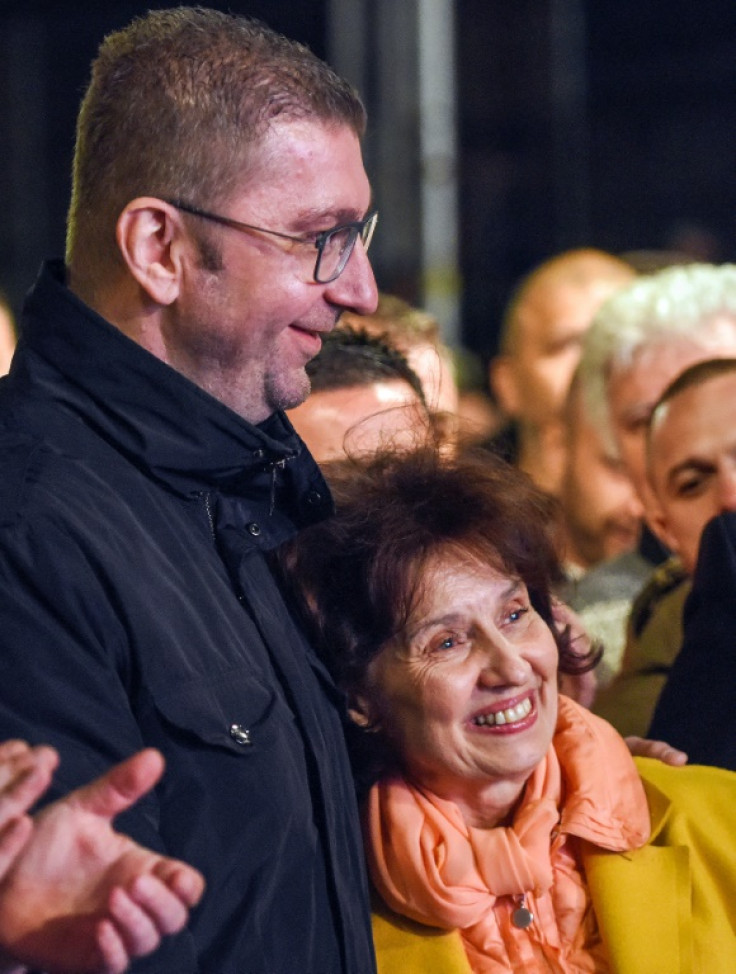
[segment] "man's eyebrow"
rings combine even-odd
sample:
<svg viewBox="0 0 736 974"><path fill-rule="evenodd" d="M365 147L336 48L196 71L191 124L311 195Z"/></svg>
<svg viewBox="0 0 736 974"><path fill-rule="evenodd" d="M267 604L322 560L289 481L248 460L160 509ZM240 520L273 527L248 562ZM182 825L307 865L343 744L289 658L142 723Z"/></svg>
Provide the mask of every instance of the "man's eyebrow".
<svg viewBox="0 0 736 974"><path fill-rule="evenodd" d="M321 229L327 229L348 223L358 222L365 218L359 210L347 208L324 207L326 208L315 208L301 212L292 222L293 229L313 229L316 225ZM372 212L372 208L369 204L366 215Z"/></svg>

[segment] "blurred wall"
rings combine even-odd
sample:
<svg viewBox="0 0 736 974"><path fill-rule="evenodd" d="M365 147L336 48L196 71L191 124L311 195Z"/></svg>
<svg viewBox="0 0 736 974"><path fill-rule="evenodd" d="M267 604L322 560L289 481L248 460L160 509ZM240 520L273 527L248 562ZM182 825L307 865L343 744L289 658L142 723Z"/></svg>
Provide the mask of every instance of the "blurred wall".
<svg viewBox="0 0 736 974"><path fill-rule="evenodd" d="M736 2L729 0L583 0L457 0L460 140L462 265L464 276L464 333L466 344L486 356L495 348L499 317L513 281L555 251L588 244L616 252L647 249L680 249L712 261L736 260Z"/></svg>

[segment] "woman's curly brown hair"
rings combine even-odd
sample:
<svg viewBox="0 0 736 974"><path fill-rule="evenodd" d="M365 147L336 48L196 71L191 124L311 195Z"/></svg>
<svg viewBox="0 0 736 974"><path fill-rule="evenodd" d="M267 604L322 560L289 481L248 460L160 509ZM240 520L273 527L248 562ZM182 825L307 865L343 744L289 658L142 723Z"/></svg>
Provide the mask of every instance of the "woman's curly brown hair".
<svg viewBox="0 0 736 974"><path fill-rule="evenodd" d="M486 451L450 456L429 445L406 452L383 452L367 459L337 461L324 467L336 504L335 516L304 531L278 553L280 569L310 637L339 687L349 695L364 690L367 667L389 640L402 631L421 593L423 572L429 558L444 550L488 564L525 583L533 606L553 632L560 652L560 670L577 674L593 667L601 653L575 654L567 630L560 632L553 621L551 588L561 574L554 541L558 520L555 502L532 485L528 477Z"/></svg>

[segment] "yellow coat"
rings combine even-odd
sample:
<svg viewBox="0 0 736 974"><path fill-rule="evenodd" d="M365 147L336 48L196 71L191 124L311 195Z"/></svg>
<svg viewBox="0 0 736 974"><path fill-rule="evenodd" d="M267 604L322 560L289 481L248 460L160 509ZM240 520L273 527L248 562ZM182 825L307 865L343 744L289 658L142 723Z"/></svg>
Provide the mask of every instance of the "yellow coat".
<svg viewBox="0 0 736 974"><path fill-rule="evenodd" d="M652 820L652 834L646 847L624 854L603 852L588 844L583 846L583 863L601 936L609 954L610 974L736 974L736 773L698 766L673 768L649 759L637 759L637 766L644 782ZM403 919L382 907L374 913L373 924L379 974L472 974L458 933L438 931Z"/></svg>

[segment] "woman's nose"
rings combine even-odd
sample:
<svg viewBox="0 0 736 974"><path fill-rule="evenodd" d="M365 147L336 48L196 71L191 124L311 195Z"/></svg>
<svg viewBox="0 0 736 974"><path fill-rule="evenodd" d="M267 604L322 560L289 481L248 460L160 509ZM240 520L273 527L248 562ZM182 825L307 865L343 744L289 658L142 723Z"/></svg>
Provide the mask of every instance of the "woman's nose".
<svg viewBox="0 0 736 974"><path fill-rule="evenodd" d="M529 681L530 669L530 664L520 653L518 649L498 634L495 638L487 638L483 640L481 666L479 677L479 681L485 688L504 688L510 686L521 686Z"/></svg>

